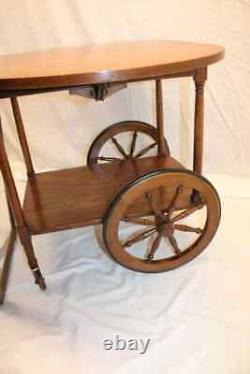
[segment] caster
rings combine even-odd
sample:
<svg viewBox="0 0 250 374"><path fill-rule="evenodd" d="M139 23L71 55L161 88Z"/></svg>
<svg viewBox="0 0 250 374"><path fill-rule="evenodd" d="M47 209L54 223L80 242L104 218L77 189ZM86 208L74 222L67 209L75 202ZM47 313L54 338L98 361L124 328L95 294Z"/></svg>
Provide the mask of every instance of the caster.
<svg viewBox="0 0 250 374"><path fill-rule="evenodd" d="M114 124L107 128L95 139L90 148L87 159L87 163L89 167L93 166L100 163L124 161L122 160L152 156L157 154L158 133L156 128L146 123L138 121L125 121ZM165 142L165 154L169 155L169 149L166 139Z"/></svg>
<svg viewBox="0 0 250 374"><path fill-rule="evenodd" d="M221 208L217 192L210 182L203 177L187 170L171 169L152 172L136 180L121 190L112 203L104 220L103 233L104 241L108 251L115 261L132 270L151 273L171 270L183 265L197 256L208 246L215 234L219 225ZM194 190L198 192L200 198L192 202L190 196Z"/></svg>
<svg viewBox="0 0 250 374"><path fill-rule="evenodd" d="M35 284L37 284L41 290L46 290L47 286L46 285L45 280L42 275L40 269L36 269L34 270L33 271L33 272L35 280Z"/></svg>

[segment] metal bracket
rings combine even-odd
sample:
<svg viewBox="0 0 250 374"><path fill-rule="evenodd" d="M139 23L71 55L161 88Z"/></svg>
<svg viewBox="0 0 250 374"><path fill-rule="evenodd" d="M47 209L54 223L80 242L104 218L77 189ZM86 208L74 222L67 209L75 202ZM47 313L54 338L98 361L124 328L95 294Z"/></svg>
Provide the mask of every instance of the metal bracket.
<svg viewBox="0 0 250 374"><path fill-rule="evenodd" d="M94 99L97 101L103 101L109 96L110 96L127 87L126 83L123 84L119 83L106 83L102 84L97 84L79 87L71 88L69 89L69 93L72 95L76 95L88 98Z"/></svg>

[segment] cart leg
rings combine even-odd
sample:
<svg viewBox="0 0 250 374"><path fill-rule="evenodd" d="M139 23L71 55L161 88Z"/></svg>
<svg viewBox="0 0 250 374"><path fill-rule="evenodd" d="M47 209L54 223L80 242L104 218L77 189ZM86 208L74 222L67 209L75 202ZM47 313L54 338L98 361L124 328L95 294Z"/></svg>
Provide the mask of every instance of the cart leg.
<svg viewBox="0 0 250 374"><path fill-rule="evenodd" d="M11 100L11 104L14 117L17 131L20 144L22 150L27 172L28 177L31 177L35 175L29 148L22 118L21 112L18 101L17 97L12 97Z"/></svg>
<svg viewBox="0 0 250 374"><path fill-rule="evenodd" d="M41 288L39 289L45 290L46 288L45 280L43 277L38 264L37 260L35 256L34 250L31 238L31 236L27 228L28 227L20 227L22 228L18 228L18 233L20 240L25 252L29 266L33 274L35 281L35 283Z"/></svg>
<svg viewBox="0 0 250 374"><path fill-rule="evenodd" d="M164 129L164 113L163 109L162 88L162 82L159 78L155 81L156 87L156 120L158 132L158 155L165 155L166 151L165 150Z"/></svg>
<svg viewBox="0 0 250 374"><path fill-rule="evenodd" d="M203 68L198 70L194 76L195 87L196 91L195 102L195 108L194 131L194 142L193 165L193 170L201 175L202 171L203 149L203 143L204 121L204 89L205 83L207 76L207 68Z"/></svg>
<svg viewBox="0 0 250 374"><path fill-rule="evenodd" d="M30 233L26 224L25 219L22 208L17 191L7 155L4 144L2 128L0 120L0 165L4 183L7 195L9 206L10 204L10 210L13 214L12 223L16 225L18 234L20 238L22 244L30 267L35 278L35 282L38 284L41 289L46 289L45 283L40 270L35 256ZM4 286L8 283L4 280L3 285ZM5 274L8 274L8 272L5 271Z"/></svg>
<svg viewBox="0 0 250 374"><path fill-rule="evenodd" d="M8 204L9 215L10 219L11 229L9 236L6 241L2 249L3 252L5 256L2 270L0 276L0 305L2 305L4 301L6 291L8 283L11 264L12 257L13 255L16 238L16 231L14 219L9 203Z"/></svg>

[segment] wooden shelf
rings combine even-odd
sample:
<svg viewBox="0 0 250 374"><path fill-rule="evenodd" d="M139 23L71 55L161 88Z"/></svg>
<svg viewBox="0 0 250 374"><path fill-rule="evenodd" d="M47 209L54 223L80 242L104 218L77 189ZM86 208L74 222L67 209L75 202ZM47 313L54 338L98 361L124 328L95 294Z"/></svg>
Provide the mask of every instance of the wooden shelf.
<svg viewBox="0 0 250 374"><path fill-rule="evenodd" d="M30 179L27 183L26 192L24 202L24 213L27 224L32 235L72 228L101 223L104 216L111 202L120 189L127 184L140 176L157 169L166 168L176 168L183 169L183 166L177 161L170 157L151 157L146 159L128 160L121 163L105 164L96 166L92 171L86 167L80 167L69 169L40 173Z"/></svg>

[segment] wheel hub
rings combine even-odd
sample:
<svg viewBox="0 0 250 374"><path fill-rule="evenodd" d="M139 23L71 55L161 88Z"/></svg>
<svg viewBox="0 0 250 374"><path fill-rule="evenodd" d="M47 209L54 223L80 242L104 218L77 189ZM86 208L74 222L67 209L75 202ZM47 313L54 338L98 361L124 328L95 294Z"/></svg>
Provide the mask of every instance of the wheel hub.
<svg viewBox="0 0 250 374"><path fill-rule="evenodd" d="M164 221L162 222L158 225L157 230L159 232L164 236L167 237L171 237L173 235L174 231L174 224L170 222L164 222Z"/></svg>

